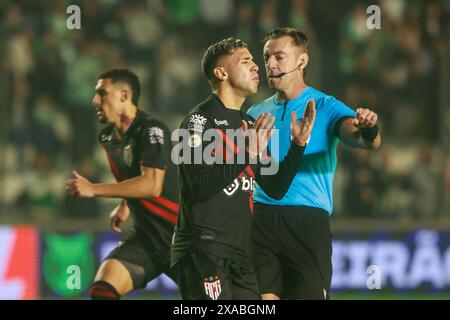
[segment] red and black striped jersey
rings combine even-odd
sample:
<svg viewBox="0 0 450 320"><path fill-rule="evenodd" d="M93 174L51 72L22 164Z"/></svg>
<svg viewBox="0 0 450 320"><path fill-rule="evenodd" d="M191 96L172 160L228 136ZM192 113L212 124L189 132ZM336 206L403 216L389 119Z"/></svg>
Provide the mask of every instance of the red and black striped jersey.
<svg viewBox="0 0 450 320"><path fill-rule="evenodd" d="M126 199L132 213L134 231L146 237L150 247L156 250L169 250L174 225L176 225L178 209L178 194L177 171L170 158L172 145L170 132L162 122L150 118L144 111L138 110L136 116L131 125L121 140L117 140L113 124L104 128L99 135L99 141L106 152L111 170L117 181L122 181L141 175L141 166L162 169L166 170L164 185L161 196L138 199Z"/></svg>

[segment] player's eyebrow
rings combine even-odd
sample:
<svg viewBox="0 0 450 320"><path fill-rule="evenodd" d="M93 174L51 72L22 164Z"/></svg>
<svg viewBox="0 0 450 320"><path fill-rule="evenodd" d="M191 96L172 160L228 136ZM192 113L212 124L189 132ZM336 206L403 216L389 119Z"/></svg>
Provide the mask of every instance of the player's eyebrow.
<svg viewBox="0 0 450 320"><path fill-rule="evenodd" d="M245 57L241 57L241 61L251 61L253 58L250 56L243 56Z"/></svg>
<svg viewBox="0 0 450 320"><path fill-rule="evenodd" d="M287 54L283 51L279 50L279 51L274 52L270 54L268 52L264 53L264 57L267 57L271 55L278 55L282 54L285 55Z"/></svg>
<svg viewBox="0 0 450 320"><path fill-rule="evenodd" d="M98 88L94 91L97 91L95 92L101 95L105 94L106 92L106 90L102 88Z"/></svg>

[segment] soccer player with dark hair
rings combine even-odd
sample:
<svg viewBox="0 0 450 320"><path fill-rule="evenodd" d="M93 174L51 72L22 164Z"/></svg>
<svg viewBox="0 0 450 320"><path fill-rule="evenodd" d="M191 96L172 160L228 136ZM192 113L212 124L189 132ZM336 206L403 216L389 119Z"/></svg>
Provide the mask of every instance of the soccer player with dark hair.
<svg viewBox="0 0 450 320"><path fill-rule="evenodd" d="M340 140L350 147L369 149L375 149L380 146L381 140L377 124L377 114L368 109L360 108L354 111L338 100L305 84L305 70L309 61L307 36L301 32L292 28L276 28L265 37L264 58L267 78L270 85L277 93L249 109L248 114L255 117L261 114L269 113L276 118L275 125L279 130L279 160L284 158L288 151L291 143L290 132L290 122L285 115L295 111L301 113L310 101L314 100L317 107L316 122L297 173L287 193L280 199L275 199L260 186L256 184L254 193L255 213L253 237L256 273L263 299L328 299L331 284L332 268L331 260L332 243L329 220L333 208L332 193L332 186L336 165L336 147Z"/></svg>
<svg viewBox="0 0 450 320"><path fill-rule="evenodd" d="M110 215L111 227L121 233L120 224L128 218L131 211L133 219L133 233L107 256L99 268L90 292L91 299L116 299L132 290L145 287L148 282L163 273L173 278L170 269L170 243L177 217L178 207L178 187L175 167L170 160L170 155L172 146L170 132L164 124L150 117L137 107L140 93L140 86L138 78L134 73L126 69L111 69L99 75L92 102L100 122L108 125L100 133L99 140L106 153L112 172L118 183L92 183L74 171L74 177L66 182L66 188L69 195L81 197L97 197L122 198L121 202Z"/></svg>
<svg viewBox="0 0 450 320"><path fill-rule="evenodd" d="M187 137L180 142L191 152L191 156L198 152L205 157L214 156L222 160L209 164L203 159L199 162L184 161L179 165L180 199L179 219L174 234L172 249L172 265L176 274L183 299L260 299L255 276L251 264L251 243L252 209L251 194L255 178L273 198L281 198L287 190L296 172L315 119L315 108L313 104L309 105L301 121L297 121L294 111L291 133L293 138L287 158L279 165L277 174L265 176L262 155L274 130L273 121L267 114L261 115L255 120L244 113L241 108L247 96L256 93L259 81L258 68L244 42L233 38L227 38L212 45L205 51L202 63L202 69L212 89L212 94L192 110L181 124L181 129L187 131ZM228 132L254 133L246 144L241 145L229 136ZM212 149L206 136L212 133L217 133ZM243 161L239 162L239 155L243 155Z"/></svg>

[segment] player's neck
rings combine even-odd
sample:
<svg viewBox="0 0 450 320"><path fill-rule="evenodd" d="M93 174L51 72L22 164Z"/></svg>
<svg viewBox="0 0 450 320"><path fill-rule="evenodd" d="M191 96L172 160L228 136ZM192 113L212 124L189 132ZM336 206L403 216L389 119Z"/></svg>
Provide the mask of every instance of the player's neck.
<svg viewBox="0 0 450 320"><path fill-rule="evenodd" d="M117 121L115 125L116 132L119 139L123 137L131 125L136 116L137 112L137 108L135 106L131 106L128 108L126 108L124 112L119 116Z"/></svg>
<svg viewBox="0 0 450 320"><path fill-rule="evenodd" d="M218 87L217 89L213 90L213 93L220 99L223 104L227 109L240 110L242 106L245 101L246 97L245 95L238 92L229 87Z"/></svg>
<svg viewBox="0 0 450 320"><path fill-rule="evenodd" d="M303 80L299 81L291 81L289 86L285 89L283 90L277 91L277 97L278 101L280 101L284 102L292 100L299 96L306 88L306 85Z"/></svg>

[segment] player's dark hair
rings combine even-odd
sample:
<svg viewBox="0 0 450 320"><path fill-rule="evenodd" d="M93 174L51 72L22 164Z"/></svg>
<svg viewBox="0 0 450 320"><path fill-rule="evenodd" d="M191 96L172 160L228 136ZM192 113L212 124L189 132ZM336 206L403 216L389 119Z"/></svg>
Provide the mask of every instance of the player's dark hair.
<svg viewBox="0 0 450 320"><path fill-rule="evenodd" d="M216 76L215 78L213 71L216 66L218 59L223 56L227 55L232 54L235 50L243 48L247 48L247 44L241 40L231 37L230 37L215 43L208 47L203 56L201 63L201 67L203 72L206 77L210 82L215 83Z"/></svg>
<svg viewBox="0 0 450 320"><path fill-rule="evenodd" d="M136 74L128 69L120 68L115 68L113 69L107 70L98 75L98 79L111 79L112 83L116 83L119 82L127 84L131 88L132 98L132 103L137 107L140 95L140 85L139 80Z"/></svg>

